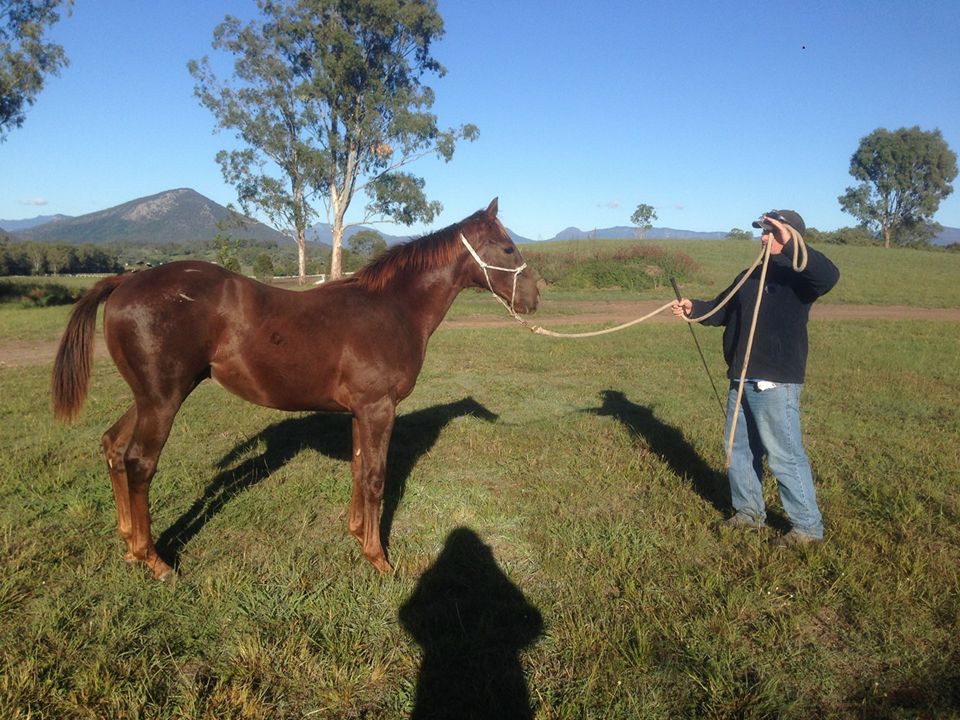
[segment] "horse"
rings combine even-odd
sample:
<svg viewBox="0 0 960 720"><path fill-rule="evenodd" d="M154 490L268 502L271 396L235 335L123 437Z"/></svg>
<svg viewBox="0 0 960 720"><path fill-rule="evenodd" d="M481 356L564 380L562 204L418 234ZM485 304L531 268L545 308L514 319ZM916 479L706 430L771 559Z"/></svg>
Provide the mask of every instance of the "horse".
<svg viewBox="0 0 960 720"><path fill-rule="evenodd" d="M133 394L133 404L101 437L116 506L118 533L126 545L125 561L144 564L156 579L167 580L174 571L157 552L151 533L148 490L178 409L191 392L208 377L245 401L280 410L336 412L352 414L352 491L348 516L348 531L359 541L364 557L381 573L393 570L380 541L380 516L387 466L387 452L399 402L411 394L423 364L429 339L462 289L487 288L515 313L534 313L540 298L536 277L497 217L498 199L485 208L442 230L386 250L352 276L302 291L274 288L204 261L180 261L100 279L75 305L58 348L51 380L53 414L69 423L79 415L88 390L99 304L104 303L103 329L110 356Z"/></svg>

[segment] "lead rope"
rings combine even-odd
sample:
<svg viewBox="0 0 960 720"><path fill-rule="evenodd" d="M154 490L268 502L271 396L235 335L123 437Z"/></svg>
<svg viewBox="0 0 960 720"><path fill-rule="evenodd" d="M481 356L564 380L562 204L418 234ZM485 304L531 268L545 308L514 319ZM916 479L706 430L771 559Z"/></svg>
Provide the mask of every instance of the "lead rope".
<svg viewBox="0 0 960 720"><path fill-rule="evenodd" d="M483 270L488 287L495 298L507 309L511 316L527 329L536 334L560 338L582 338L598 336L619 331L640 323L659 314L673 305L672 301L641 317L617 326L595 331L576 333L559 333L529 323L515 311L513 306L518 274L527 267L525 262L518 268L503 268L490 265L483 261L461 233L460 239ZM739 413L742 405L743 386L745 381L761 304L770 254L770 243L764 246L753 264L742 274L741 278L726 296L710 311L696 318L680 316L689 323L701 322L719 312L742 287L758 265L762 264L759 286L741 372L735 406L730 418L730 430L723 469L729 469ZM494 292L487 269L514 273L510 305ZM808 252L802 236L791 226L785 225L794 243L793 249L792 270L802 272L808 264Z"/></svg>
<svg viewBox="0 0 960 720"><path fill-rule="evenodd" d="M512 317L523 326L535 334L563 338L580 338L601 335L618 331L647 320L672 306L672 302L665 305L642 317L615 327L597 331L581 333L558 333L530 323L515 311L514 304L516 286L519 273L528 266L525 262L517 268L507 268L490 265L484 261L461 233L460 240L483 271L489 290L496 300L501 303ZM513 273L513 285L509 304L494 291L487 269Z"/></svg>

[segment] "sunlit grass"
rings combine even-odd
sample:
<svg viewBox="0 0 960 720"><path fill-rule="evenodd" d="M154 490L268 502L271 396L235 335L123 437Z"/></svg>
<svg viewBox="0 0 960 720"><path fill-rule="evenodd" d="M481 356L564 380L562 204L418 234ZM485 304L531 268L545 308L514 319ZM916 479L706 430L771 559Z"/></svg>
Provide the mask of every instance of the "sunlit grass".
<svg viewBox="0 0 960 720"><path fill-rule="evenodd" d="M518 608L517 592L543 622L484 615L481 645L459 657L465 667L483 667L483 657L518 657L530 706L537 718L626 717L948 717L957 715L960 648L960 419L960 329L953 323L818 321L811 324L811 365L803 399L806 437L827 527L827 542L815 551L776 552L766 544L773 531L745 535L717 529L725 505L720 414L685 327L656 323L594 340L554 340L511 329L441 330L434 336L416 391L402 404L392 447L390 553L398 575L381 577L364 561L345 524L350 488L348 419L277 412L243 403L209 382L187 399L174 427L151 492L155 534L180 553L177 582L163 586L123 563L99 436L128 406L131 396L108 360L97 362L87 406L75 427L54 424L47 406L48 367L0 370L0 618L0 717L407 718L423 698L425 652L399 618L427 571L435 570L457 528L466 528L489 547L502 583L476 578L473 594L502 609ZM718 331L699 333L716 376L722 376ZM449 641L474 627L455 625L440 632ZM449 663L449 688L460 688L457 663ZM777 508L772 480L766 494Z"/></svg>

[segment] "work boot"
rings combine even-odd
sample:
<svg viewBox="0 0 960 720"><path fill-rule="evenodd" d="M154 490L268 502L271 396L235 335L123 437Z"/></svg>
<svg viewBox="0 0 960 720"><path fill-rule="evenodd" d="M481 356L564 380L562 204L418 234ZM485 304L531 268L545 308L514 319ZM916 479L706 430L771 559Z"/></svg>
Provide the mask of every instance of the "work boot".
<svg viewBox="0 0 960 720"><path fill-rule="evenodd" d="M759 529L763 526L762 522L750 516L743 513L736 513L721 524L725 527L732 529Z"/></svg>
<svg viewBox="0 0 960 720"><path fill-rule="evenodd" d="M785 534L773 539L770 544L775 547L811 546L821 543L822 539L799 531L795 529L792 529Z"/></svg>

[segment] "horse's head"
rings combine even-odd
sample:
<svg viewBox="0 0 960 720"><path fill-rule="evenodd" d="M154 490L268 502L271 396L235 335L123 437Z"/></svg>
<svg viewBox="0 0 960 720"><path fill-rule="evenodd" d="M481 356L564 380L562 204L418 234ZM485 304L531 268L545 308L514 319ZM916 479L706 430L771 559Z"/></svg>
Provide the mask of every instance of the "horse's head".
<svg viewBox="0 0 960 720"><path fill-rule="evenodd" d="M535 311L539 301L539 292L535 274L524 262L520 252L497 217L499 199L495 198L486 209L479 211L461 223L461 238L472 258L468 263L471 282L475 286L489 289L506 302L518 313L531 313Z"/></svg>

